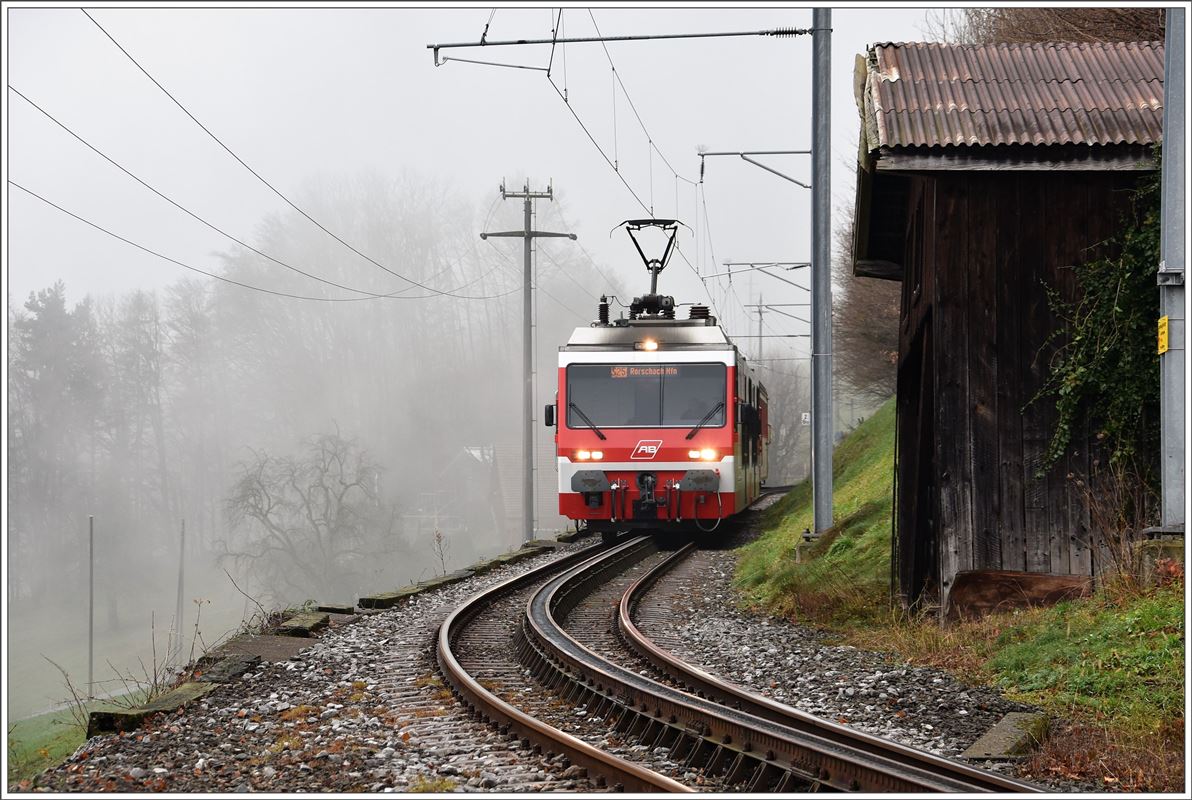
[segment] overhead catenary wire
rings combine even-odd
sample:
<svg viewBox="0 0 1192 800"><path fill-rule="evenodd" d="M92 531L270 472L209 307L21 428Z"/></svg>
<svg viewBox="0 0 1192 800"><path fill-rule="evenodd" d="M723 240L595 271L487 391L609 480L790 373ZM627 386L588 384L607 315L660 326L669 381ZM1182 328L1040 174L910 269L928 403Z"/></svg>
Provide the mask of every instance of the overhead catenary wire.
<svg viewBox="0 0 1192 800"><path fill-rule="evenodd" d="M657 147L633 101L619 73L616 69L609 50L597 23L593 11L589 7L588 11L598 36L601 37L601 44L616 81L620 85L621 89L630 108L647 138L650 148L657 153L676 179L680 179L694 185L695 182L679 174L663 153Z"/></svg>
<svg viewBox="0 0 1192 800"><path fill-rule="evenodd" d="M388 293L379 293L347 285L313 274L279 259L263 251L212 223L159 190L99 149L22 92L10 84L7 88L48 119L104 160L165 201L213 231L265 259L305 277L339 289L365 295L362 299L383 299L416 300L440 296L436 294L401 296L415 288L411 286ZM491 296L453 295L462 299L491 299ZM457 292L476 282L475 279L450 291ZM436 277L447 271L449 267L431 277Z"/></svg>
<svg viewBox="0 0 1192 800"><path fill-rule="evenodd" d="M614 117L614 152L611 157L570 103L567 82L566 42L559 42L564 25L561 8L549 40L544 40L542 44L551 44L551 54L545 71L548 82L597 151L637 203L650 217L654 219L653 155L656 151L676 181L683 180L698 188L698 183L679 174L655 144L617 70L591 11L589 13L599 38L590 41L601 41L612 72L647 139L650 171L649 179L650 203L646 202L631 185L619 168L619 145L615 134L616 128ZM717 316L723 319L712 294L697 269L680 247L676 247L676 252L698 278ZM551 73L556 44L562 45L563 81L564 85L561 90ZM804 31L791 31L759 32L763 35L795 35ZM709 233L708 237L709 247L715 259ZM435 59L438 64L438 50L435 48ZM614 116L615 112L615 89L614 85ZM706 208L705 204L705 229L706 225ZM699 208L695 210L698 219Z"/></svg>
<svg viewBox="0 0 1192 800"><path fill-rule="evenodd" d="M628 182L604 149L598 142L571 105L566 96L559 88L552 78L548 75L548 80L570 113L583 130L597 150L643 210L649 213L650 209Z"/></svg>
<svg viewBox="0 0 1192 800"><path fill-rule="evenodd" d="M456 296L452 292L439 290L401 274L370 257L327 228L283 193L246 162L217 136L192 113L172 94L85 9L80 9L111 42L163 93L201 129L243 167L289 206L329 236L371 264L395 277L436 295Z"/></svg>

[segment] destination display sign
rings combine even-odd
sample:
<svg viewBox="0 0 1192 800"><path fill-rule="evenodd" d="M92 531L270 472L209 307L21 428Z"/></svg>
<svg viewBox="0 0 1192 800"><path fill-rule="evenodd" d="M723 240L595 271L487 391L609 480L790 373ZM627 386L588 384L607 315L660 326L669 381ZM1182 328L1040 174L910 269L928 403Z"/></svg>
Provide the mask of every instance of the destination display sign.
<svg viewBox="0 0 1192 800"><path fill-rule="evenodd" d="M679 370L678 366L650 365L616 365L610 367L610 376L615 379L640 378L667 376L679 376Z"/></svg>

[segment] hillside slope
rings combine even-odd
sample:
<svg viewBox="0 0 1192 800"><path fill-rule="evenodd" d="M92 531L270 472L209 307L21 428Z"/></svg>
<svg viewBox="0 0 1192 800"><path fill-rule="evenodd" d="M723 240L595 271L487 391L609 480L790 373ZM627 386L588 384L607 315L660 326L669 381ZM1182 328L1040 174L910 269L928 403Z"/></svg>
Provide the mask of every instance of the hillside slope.
<svg viewBox="0 0 1192 800"><path fill-rule="evenodd" d="M893 479L894 404L892 399L854 430L837 447L834 456L834 502L836 527L810 547L809 560L796 564L795 549L803 541L802 532L813 527L810 482L801 483L767 511L763 525L765 533L742 550L737 573L738 584L750 604L765 608L774 613L803 620L827 622L870 616L888 607Z"/></svg>

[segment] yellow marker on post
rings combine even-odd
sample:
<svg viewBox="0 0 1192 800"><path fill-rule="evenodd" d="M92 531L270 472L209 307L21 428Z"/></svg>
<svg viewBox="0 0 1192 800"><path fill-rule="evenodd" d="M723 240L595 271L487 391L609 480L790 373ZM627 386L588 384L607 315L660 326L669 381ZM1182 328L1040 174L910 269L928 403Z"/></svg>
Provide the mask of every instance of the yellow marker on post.
<svg viewBox="0 0 1192 800"><path fill-rule="evenodd" d="M1165 315L1158 319L1158 354L1162 355L1168 351L1169 347L1169 337L1168 333L1169 323L1169 317Z"/></svg>

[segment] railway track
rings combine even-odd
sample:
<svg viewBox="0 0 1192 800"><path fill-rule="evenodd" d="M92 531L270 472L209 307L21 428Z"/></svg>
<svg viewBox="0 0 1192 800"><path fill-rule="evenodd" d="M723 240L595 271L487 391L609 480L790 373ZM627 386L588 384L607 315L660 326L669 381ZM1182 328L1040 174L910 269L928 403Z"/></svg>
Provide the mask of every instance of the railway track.
<svg viewBox="0 0 1192 800"><path fill-rule="evenodd" d="M591 547L478 594L452 613L439 629L437 658L447 682L472 713L523 739L523 745L558 753L585 769L597 787L635 791L806 791L820 789L877 792L1038 792L1037 787L838 725L746 691L681 661L643 635L634 622L634 609L654 584L693 550L693 544L667 556L650 537L637 537L609 547Z"/></svg>

